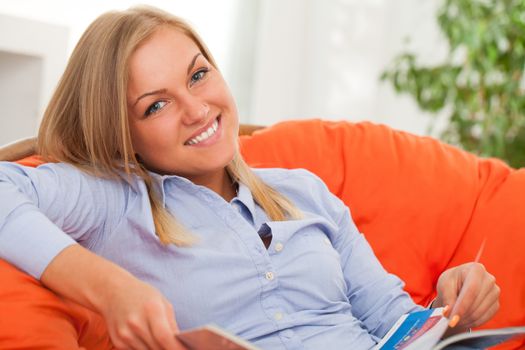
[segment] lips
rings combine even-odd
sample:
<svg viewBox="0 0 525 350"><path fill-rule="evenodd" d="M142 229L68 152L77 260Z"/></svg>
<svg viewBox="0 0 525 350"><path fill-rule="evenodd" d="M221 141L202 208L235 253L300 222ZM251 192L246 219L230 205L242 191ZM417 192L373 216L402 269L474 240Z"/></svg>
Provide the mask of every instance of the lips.
<svg viewBox="0 0 525 350"><path fill-rule="evenodd" d="M192 135L184 144L189 146L198 144L208 139L216 133L219 127L219 123L220 115L218 117L213 120L207 125Z"/></svg>

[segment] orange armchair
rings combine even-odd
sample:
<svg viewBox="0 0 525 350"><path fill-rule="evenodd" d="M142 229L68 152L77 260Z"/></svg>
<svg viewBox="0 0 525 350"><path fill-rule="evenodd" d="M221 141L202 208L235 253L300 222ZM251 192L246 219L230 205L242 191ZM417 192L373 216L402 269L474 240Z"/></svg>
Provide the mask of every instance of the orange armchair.
<svg viewBox="0 0 525 350"><path fill-rule="evenodd" d="M440 273L446 268L473 260L482 241L487 240L481 261L496 278L502 290L500 311L485 327L525 325L525 186L525 169L516 170L495 159L483 159L428 137L420 137L369 123L332 122L317 120L283 122L267 128L251 128L240 137L241 152L252 167L306 168L321 177L332 191L350 207L357 226L366 236L386 269L400 276L406 283L406 289L419 304L426 305L434 296L434 287ZM4 261L0 261L0 348L16 346L100 349L111 348L102 318L87 309L60 299L37 282ZM498 349L518 349L525 344L518 341ZM30 157L22 162L35 166L40 160Z"/></svg>

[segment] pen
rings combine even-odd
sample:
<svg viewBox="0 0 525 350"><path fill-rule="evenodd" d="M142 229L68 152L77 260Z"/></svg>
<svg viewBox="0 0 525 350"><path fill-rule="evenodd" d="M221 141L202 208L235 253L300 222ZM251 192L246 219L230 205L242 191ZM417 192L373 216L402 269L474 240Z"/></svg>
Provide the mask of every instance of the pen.
<svg viewBox="0 0 525 350"><path fill-rule="evenodd" d="M449 327L455 327L458 323L460 319L460 315L454 314L456 310L458 305L461 304L464 295L465 294L460 292L460 294L457 299L451 312L450 315L453 315L449 322ZM485 246L486 240L486 236L483 240L474 260L474 263L478 263L479 261ZM470 269L465 280L466 281L467 280L470 273Z"/></svg>

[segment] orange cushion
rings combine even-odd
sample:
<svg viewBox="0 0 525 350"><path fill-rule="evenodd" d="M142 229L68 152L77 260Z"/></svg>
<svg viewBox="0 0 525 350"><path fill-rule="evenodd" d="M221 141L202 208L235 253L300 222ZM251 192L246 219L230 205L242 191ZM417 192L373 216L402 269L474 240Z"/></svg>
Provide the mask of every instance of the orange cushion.
<svg viewBox="0 0 525 350"><path fill-rule="evenodd" d="M0 259L0 280L3 284L0 288L0 349L95 349L99 350L112 348L103 319L97 314L77 304L63 300L44 287L35 279Z"/></svg>
<svg viewBox="0 0 525 350"><path fill-rule="evenodd" d="M513 170L500 161L493 159L482 159L428 137L420 137L393 130L385 126L368 123L329 122L317 120L284 122L241 139L242 152L248 164L258 167L303 167L315 173L325 181L331 191L342 199L350 208L356 224L365 235L386 269L400 276L406 283L406 289L418 303L425 305L432 299L434 286L440 273L448 267L473 260L482 241L487 236L487 242L481 261L496 278L502 290L500 311L486 327L525 325L525 193L525 170Z"/></svg>
<svg viewBox="0 0 525 350"><path fill-rule="evenodd" d="M72 302L62 299L46 288L37 280L0 259L0 349L88 349L100 350L113 349L104 321L97 313ZM18 162L27 166L36 166L43 163L39 156L32 156Z"/></svg>
<svg viewBox="0 0 525 350"><path fill-rule="evenodd" d="M38 155L33 155L20 160L15 163L17 163L25 166L32 167L36 167L44 163L43 159Z"/></svg>
<svg viewBox="0 0 525 350"><path fill-rule="evenodd" d="M525 170L514 171L498 160L482 160L472 155L429 138L415 136L370 123L326 122L318 120L284 122L241 138L241 151L249 164L258 167L306 168L320 176L332 192L344 200L350 208L357 225L371 243L376 253L386 268L406 281L406 288L416 301L424 305L433 298L433 287L440 272L447 268L473 259L483 238L487 237L487 244L481 260L496 277L502 289L501 310L487 326L492 327L525 324L525 260L523 253L525 246L523 231L525 224ZM71 303L64 302L26 275L0 260L0 310L9 310L0 314L0 348L15 348L21 345L46 348L75 348L75 340L82 342L101 340L99 344L79 345L91 349L106 349L110 345L102 320L94 313ZM41 162L39 157L24 160L24 164L35 166ZM4 338L11 342L3 345Z"/></svg>

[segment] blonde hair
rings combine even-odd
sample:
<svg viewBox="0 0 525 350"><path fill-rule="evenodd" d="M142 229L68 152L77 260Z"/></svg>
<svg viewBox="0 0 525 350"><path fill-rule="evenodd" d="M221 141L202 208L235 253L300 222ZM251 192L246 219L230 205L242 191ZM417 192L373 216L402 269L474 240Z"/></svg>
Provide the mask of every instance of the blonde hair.
<svg viewBox="0 0 525 350"><path fill-rule="evenodd" d="M198 35L184 20L156 8L141 6L122 11L112 11L99 16L86 30L73 51L63 75L45 111L38 135L38 151L46 160L70 163L84 171L102 177L119 178L130 183L130 175L137 175L143 179L147 187L156 233L163 244L189 245L194 241L192 235L187 232L164 207L153 186L152 177L137 158L133 149L128 122L127 101L126 97L128 80L129 58L136 48L162 25L167 25L182 32L195 42L206 59L217 69L216 64L208 49ZM251 170L237 151L233 159L226 169L232 180L246 184L252 192L254 199L273 221L280 221L302 217L301 213L289 200L258 178Z"/></svg>

